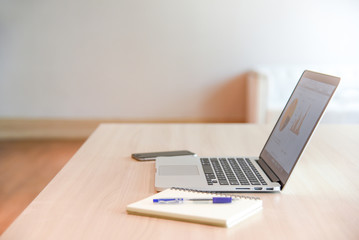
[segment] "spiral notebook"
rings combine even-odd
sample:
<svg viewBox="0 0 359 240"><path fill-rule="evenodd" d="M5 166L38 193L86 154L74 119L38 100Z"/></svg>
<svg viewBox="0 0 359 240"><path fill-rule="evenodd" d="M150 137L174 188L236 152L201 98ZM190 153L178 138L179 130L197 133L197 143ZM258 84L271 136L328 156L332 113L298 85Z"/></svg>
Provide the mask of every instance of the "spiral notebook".
<svg viewBox="0 0 359 240"><path fill-rule="evenodd" d="M157 217L178 220L200 223L225 227L229 228L233 226L262 209L262 200L257 197L250 197L226 194L226 195L221 194L201 192L185 189L171 188L158 193L152 196L131 204L127 205L127 212L133 214ZM153 203L153 199L166 198L208 198L217 197L219 196L231 196L233 200L232 203L216 204L210 202L206 203L190 202L186 202L179 204L159 204Z"/></svg>

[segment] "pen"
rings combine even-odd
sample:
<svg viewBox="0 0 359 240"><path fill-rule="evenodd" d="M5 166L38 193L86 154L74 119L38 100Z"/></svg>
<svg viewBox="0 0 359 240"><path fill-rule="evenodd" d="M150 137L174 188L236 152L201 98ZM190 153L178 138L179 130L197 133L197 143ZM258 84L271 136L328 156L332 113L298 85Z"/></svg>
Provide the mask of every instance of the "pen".
<svg viewBox="0 0 359 240"><path fill-rule="evenodd" d="M199 202L211 202L216 204L219 203L231 203L232 201L232 197L214 197L212 198L165 198L153 199L153 203L166 204L173 203L177 204L178 203L182 203L186 201Z"/></svg>

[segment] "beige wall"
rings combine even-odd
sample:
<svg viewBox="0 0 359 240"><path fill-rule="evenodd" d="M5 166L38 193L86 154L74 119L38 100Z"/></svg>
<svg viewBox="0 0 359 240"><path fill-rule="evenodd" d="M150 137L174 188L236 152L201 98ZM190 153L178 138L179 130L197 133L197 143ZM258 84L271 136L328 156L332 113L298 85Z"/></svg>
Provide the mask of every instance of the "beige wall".
<svg viewBox="0 0 359 240"><path fill-rule="evenodd" d="M165 0L144 0L130 1L118 0L86 1L82 0L14 1L0 1L0 118L102 118L159 120L188 119L216 119L219 113L221 118L236 119L239 113L235 111L221 112L223 104L227 104L223 90L231 86L231 81L247 70L259 65L276 64L311 64L357 64L359 53L359 1L335 1L233 0L224 1L192 0L173 1Z"/></svg>

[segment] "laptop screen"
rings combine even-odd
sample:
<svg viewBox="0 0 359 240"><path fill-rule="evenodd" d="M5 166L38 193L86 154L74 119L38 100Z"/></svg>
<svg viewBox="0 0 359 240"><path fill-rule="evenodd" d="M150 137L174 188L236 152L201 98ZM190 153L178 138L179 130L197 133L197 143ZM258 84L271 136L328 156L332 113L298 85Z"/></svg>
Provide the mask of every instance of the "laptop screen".
<svg viewBox="0 0 359 240"><path fill-rule="evenodd" d="M305 71L298 83L285 107L263 149L260 156L277 176L280 180L283 187L286 182L310 137L325 109L339 82L339 78L334 77L307 71Z"/></svg>

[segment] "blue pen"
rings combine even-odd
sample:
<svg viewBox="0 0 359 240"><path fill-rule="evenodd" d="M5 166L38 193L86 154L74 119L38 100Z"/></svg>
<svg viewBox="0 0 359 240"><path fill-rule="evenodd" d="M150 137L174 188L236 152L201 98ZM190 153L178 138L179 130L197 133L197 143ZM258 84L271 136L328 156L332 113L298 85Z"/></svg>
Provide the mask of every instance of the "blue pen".
<svg viewBox="0 0 359 240"><path fill-rule="evenodd" d="M186 201L199 202L209 202L209 201L216 204L219 203L231 203L232 201L232 197L215 197L211 198L167 198L153 199L153 203L166 204L173 204L182 203Z"/></svg>

